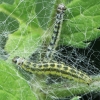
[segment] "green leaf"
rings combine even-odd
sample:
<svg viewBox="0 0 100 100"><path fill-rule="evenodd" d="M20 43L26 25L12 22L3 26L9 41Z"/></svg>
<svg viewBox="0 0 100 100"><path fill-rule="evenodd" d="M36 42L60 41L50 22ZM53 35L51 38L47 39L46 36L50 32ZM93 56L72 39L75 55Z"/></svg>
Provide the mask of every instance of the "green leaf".
<svg viewBox="0 0 100 100"><path fill-rule="evenodd" d="M0 4L3 3L13 4L14 0L0 0Z"/></svg>
<svg viewBox="0 0 100 100"><path fill-rule="evenodd" d="M52 12L54 11L54 7L57 1L55 0L50 0L44 1L40 0L36 0L36 6L35 11L37 15L37 18L40 24L43 29L47 29L48 27L49 22L51 19ZM41 3L38 3L39 2Z"/></svg>
<svg viewBox="0 0 100 100"><path fill-rule="evenodd" d="M18 21L10 17L8 17L8 15L2 12L0 12L0 34L4 33L6 34L4 35L9 34L14 32L18 29L19 25Z"/></svg>
<svg viewBox="0 0 100 100"><path fill-rule="evenodd" d="M62 38L65 37L64 40L65 38L64 44L65 44L78 47L86 47L89 45L86 43L85 42L94 40L99 37L100 37L100 30L98 29L100 26L100 20L99 22L100 17L100 13L99 11L98 13L100 4L99 0L87 0L89 1L83 0L74 0L71 2L67 5L66 4L68 11L66 12L67 14L67 20L64 24L64 26L62 30Z"/></svg>
<svg viewBox="0 0 100 100"><path fill-rule="evenodd" d="M26 46L26 50L28 48L30 53L29 54L26 54L27 56L30 55L30 54L36 47L36 46L34 47L35 43L37 39L38 38L43 34L43 30L40 28L39 27L38 21L37 20L35 16L36 16L34 11L35 7L34 1L32 0L26 0L22 2L19 0L15 0L14 4L10 5L9 5L6 3L1 4L0 6L0 10L2 14L3 15L7 17L0 16L3 17L3 21L2 19L1 24L2 28L3 26L5 27L3 28L2 29L1 34L6 32L4 31L7 29L8 29L7 32L12 33L14 34L9 35L9 40L7 41L6 48L5 46L6 51L11 52L15 49L15 51L19 52L23 51L25 48ZM33 48L29 49L32 45L33 47ZM10 28L12 24L12 26L15 26L11 28ZM2 22L6 21L5 22L5 23ZM11 25L9 24L10 22L11 24ZM12 19L14 20L9 20ZM8 25L7 23L8 20ZM15 53L16 56L16 52Z"/></svg>
<svg viewBox="0 0 100 100"><path fill-rule="evenodd" d="M18 71L17 73L16 70L12 64L7 63L9 62L5 62L1 60L0 61L1 62L3 63L0 63L0 81L1 79L0 84L0 100L21 100L19 99L24 100L36 100L36 98L33 93L32 90L31 90L29 85L25 79L23 78L22 77L19 73L18 75Z"/></svg>
<svg viewBox="0 0 100 100"><path fill-rule="evenodd" d="M70 100L80 100L81 97L79 96L75 96L77 97L74 97Z"/></svg>

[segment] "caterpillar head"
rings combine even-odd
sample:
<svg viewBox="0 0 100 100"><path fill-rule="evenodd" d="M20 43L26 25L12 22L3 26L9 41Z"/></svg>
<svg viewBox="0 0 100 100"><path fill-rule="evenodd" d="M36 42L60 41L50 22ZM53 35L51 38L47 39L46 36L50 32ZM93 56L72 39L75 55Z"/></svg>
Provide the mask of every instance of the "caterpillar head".
<svg viewBox="0 0 100 100"><path fill-rule="evenodd" d="M23 63L25 59L26 58L22 58L18 56L15 56L12 60L12 62L16 64L17 65L19 65L23 64Z"/></svg>
<svg viewBox="0 0 100 100"><path fill-rule="evenodd" d="M66 9L67 8L63 5L65 4L59 4L57 10L58 13L64 13Z"/></svg>

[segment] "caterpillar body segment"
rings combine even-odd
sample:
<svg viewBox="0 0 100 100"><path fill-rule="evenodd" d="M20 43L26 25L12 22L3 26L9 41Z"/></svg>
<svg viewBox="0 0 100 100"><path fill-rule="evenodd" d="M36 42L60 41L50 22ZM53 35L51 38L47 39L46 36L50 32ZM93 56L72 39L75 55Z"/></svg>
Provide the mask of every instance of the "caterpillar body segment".
<svg viewBox="0 0 100 100"><path fill-rule="evenodd" d="M55 19L55 24L52 36L50 43L47 49L46 55L46 59L48 59L48 60L52 58L53 50L55 50L56 47L58 42L61 31L63 20L64 15L66 8L63 4L59 4L57 9L56 20Z"/></svg>
<svg viewBox="0 0 100 100"><path fill-rule="evenodd" d="M57 62L52 63L44 62L46 63L41 62L43 63L36 63L30 62L26 60L23 58L21 58L17 56L18 57L14 57L12 60L15 64L20 66L20 67L26 71L32 73L41 74L50 75L48 74L54 75L61 76L61 77L70 79L74 80L78 82L82 82L88 84L90 84L92 80L91 79L87 74L81 71L79 71L75 68L70 67L65 65L66 64L60 63L55 63Z"/></svg>

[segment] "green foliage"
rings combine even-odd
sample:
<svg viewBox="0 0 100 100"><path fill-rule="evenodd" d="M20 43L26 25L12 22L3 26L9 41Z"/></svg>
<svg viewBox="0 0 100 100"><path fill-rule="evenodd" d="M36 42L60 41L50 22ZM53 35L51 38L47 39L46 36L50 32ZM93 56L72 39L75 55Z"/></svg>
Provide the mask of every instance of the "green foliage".
<svg viewBox="0 0 100 100"><path fill-rule="evenodd" d="M68 0L66 3L66 0L58 0L29 0L14 0L16 1L10 0L0 0L0 34L4 33L5 31L9 33L9 38L6 44L5 49L10 55L9 59L7 60L11 63L12 56L13 57L17 55L27 57L31 54L33 50L37 48L37 45L34 43L37 42L39 37L43 35L44 31L54 23L54 19L52 20L56 14L56 10L55 9L59 3L63 3L66 5L67 9L65 17L66 20L65 20L62 28L61 37L62 40L59 42L61 45L64 38L63 44L77 47L82 48L89 46L88 45L88 44L83 42L87 41L91 41L99 37L100 35L100 30L98 29L100 26L100 14L99 10L100 2L99 0ZM33 96L33 92L28 85L27 82L17 75L16 70L12 64L8 64L8 62L2 61L1 59L0 64L0 80L1 78L0 85L0 100L20 100L18 99L25 100L34 100L36 99L34 95ZM68 91L61 88L59 89L61 90L53 91L58 94L59 94L58 97L63 96L67 96ZM30 53L23 55L23 54L24 50L26 50ZM71 95L69 92L68 96ZM83 87L82 90L84 91ZM30 48L33 47L35 48ZM11 52L14 51L13 53Z"/></svg>
<svg viewBox="0 0 100 100"><path fill-rule="evenodd" d="M80 100L81 97L79 96L75 96L77 97L74 97L70 100Z"/></svg>
<svg viewBox="0 0 100 100"><path fill-rule="evenodd" d="M9 64L5 62L2 60L0 60L0 62L3 62L1 63L0 64L0 81L1 79L0 84L0 100L21 100L19 99L24 100L36 100L36 98L33 93L29 86L24 79L21 78L21 76L18 76L18 71L16 74L16 69L11 65L13 64Z"/></svg>
<svg viewBox="0 0 100 100"><path fill-rule="evenodd" d="M66 6L68 7L67 16L68 21L65 22L65 26L67 27L63 27L62 32L62 38L65 37L65 39L64 43L70 45L75 46L80 48L83 47L87 47L88 45L88 44L83 42L87 41L91 41L94 40L99 37L100 37L100 30L98 29L100 26L100 20L99 22L100 15L99 8L100 4L99 0L87 0L89 1L83 0L74 0L67 5Z"/></svg>

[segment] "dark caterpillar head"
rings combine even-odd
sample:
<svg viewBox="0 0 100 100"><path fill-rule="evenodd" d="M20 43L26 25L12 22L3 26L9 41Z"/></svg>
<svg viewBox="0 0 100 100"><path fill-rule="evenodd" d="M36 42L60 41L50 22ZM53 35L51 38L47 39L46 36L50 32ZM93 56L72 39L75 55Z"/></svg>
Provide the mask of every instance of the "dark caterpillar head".
<svg viewBox="0 0 100 100"><path fill-rule="evenodd" d="M19 56L15 56L12 60L12 62L16 64L16 65L20 65L23 64L23 63L25 59L26 58L20 58Z"/></svg>
<svg viewBox="0 0 100 100"><path fill-rule="evenodd" d="M58 14L59 13L63 12L64 13L66 9L67 8L63 5L65 4L59 4L57 10Z"/></svg>
<svg viewBox="0 0 100 100"><path fill-rule="evenodd" d="M19 56L15 56L12 60L12 63L13 61L16 65L18 58L19 60Z"/></svg>

